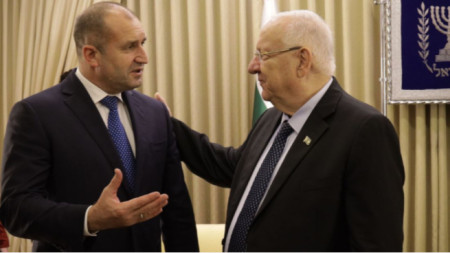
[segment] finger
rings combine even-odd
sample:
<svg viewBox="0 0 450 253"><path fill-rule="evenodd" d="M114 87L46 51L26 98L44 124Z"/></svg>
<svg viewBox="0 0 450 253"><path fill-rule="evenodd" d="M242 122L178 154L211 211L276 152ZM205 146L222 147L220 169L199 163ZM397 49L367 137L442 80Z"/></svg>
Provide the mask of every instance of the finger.
<svg viewBox="0 0 450 253"><path fill-rule="evenodd" d="M140 221L148 220L153 218L160 214L162 211L163 213L163 207L165 207L168 203L168 198L167 194L162 194L159 199L151 203L144 207L136 213L136 217L138 217Z"/></svg>
<svg viewBox="0 0 450 253"><path fill-rule="evenodd" d="M139 211L148 213L155 212L161 210L162 212L162 208L166 206L168 203L168 195L166 194L162 194L157 200L153 201L145 206Z"/></svg>
<svg viewBox="0 0 450 253"><path fill-rule="evenodd" d="M166 104L165 99L158 93L160 92L156 92L155 95L154 95L157 100L165 104Z"/></svg>
<svg viewBox="0 0 450 253"><path fill-rule="evenodd" d="M150 211L152 211L156 209L161 209L167 205L168 203L168 195L166 194L161 194L161 196L156 200L148 204L144 207L144 211L147 210L147 212Z"/></svg>
<svg viewBox="0 0 450 253"><path fill-rule="evenodd" d="M121 170L116 168L115 170L114 168L114 175L107 187L104 189L109 191L112 193L117 193L118 189L122 183L123 175L121 171Z"/></svg>
<svg viewBox="0 0 450 253"><path fill-rule="evenodd" d="M162 212L162 208L168 204L168 198L167 194L163 194L154 199L153 196L148 196L153 198L149 199L148 197L149 202L142 203L142 202L138 204L144 204L139 207L135 206L136 209L133 210L129 212L133 212L135 216L139 215L142 220L142 213L143 215L144 213L147 218L151 218L147 216L151 216L153 217ZM146 196L142 196L140 197L144 197ZM130 203L132 202L131 200Z"/></svg>
<svg viewBox="0 0 450 253"><path fill-rule="evenodd" d="M154 95L156 99L164 104L168 111L170 116L172 116L171 110L164 98L165 97L163 97L158 93L160 92L156 92L155 95Z"/></svg>
<svg viewBox="0 0 450 253"><path fill-rule="evenodd" d="M129 212L137 212L146 206L153 203L153 204L157 203L157 201L161 196L162 195L158 192L152 192L132 199L121 203L123 208L129 210Z"/></svg>

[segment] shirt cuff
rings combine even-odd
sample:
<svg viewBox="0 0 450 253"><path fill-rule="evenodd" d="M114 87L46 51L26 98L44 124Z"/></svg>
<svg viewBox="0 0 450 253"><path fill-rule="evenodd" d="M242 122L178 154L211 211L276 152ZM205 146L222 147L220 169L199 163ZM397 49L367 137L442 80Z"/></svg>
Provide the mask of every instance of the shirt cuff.
<svg viewBox="0 0 450 253"><path fill-rule="evenodd" d="M84 228L83 235L86 236L97 236L98 231L95 231L91 233L90 231L89 233L87 221L88 219L88 212L92 206L92 205L88 207L85 213L84 224Z"/></svg>

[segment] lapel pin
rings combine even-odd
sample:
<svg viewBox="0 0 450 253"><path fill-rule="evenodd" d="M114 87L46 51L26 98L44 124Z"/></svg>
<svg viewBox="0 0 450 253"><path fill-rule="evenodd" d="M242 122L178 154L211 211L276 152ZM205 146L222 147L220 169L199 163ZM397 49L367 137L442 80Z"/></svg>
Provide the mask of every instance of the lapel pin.
<svg viewBox="0 0 450 253"><path fill-rule="evenodd" d="M306 145L310 145L311 141L310 137L308 136L306 136L303 141Z"/></svg>

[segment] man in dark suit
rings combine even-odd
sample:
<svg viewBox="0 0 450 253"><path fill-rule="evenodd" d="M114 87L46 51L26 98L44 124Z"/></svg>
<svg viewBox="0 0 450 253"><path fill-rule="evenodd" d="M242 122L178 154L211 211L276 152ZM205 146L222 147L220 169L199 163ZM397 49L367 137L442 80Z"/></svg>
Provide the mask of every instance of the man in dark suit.
<svg viewBox="0 0 450 253"><path fill-rule="evenodd" d="M169 115L163 104L132 89L142 85L143 66L147 63L147 56L143 47L146 37L143 27L136 16L129 10L117 4L102 2L89 7L77 18L74 34L80 66L73 71L58 85L18 102L11 111L4 144L2 193L0 213L1 221L12 235L34 239L33 249L39 251L161 251L161 234L167 251L199 251L193 211L183 175ZM106 98L118 106L108 107Z"/></svg>
<svg viewBox="0 0 450 253"><path fill-rule="evenodd" d="M231 188L228 205L224 251L402 251L403 194L404 170L397 135L390 121L376 110L352 97L343 90L333 76L335 68L332 37L330 29L318 15L312 12L302 10L278 14L262 28L254 57L247 68L251 74L257 74L263 90L262 98L273 103L274 108L268 109L259 119L242 145L238 148L226 147L210 142L207 137L192 130L174 118L174 128L182 159L194 173L214 184Z"/></svg>

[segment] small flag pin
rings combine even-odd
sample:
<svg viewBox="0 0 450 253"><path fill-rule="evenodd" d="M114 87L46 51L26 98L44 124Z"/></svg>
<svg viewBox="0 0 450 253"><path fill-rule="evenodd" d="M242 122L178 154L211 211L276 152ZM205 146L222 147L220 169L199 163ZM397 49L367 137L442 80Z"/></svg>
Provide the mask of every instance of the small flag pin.
<svg viewBox="0 0 450 253"><path fill-rule="evenodd" d="M306 136L303 141L306 145L310 145L311 141L310 137L308 136Z"/></svg>

